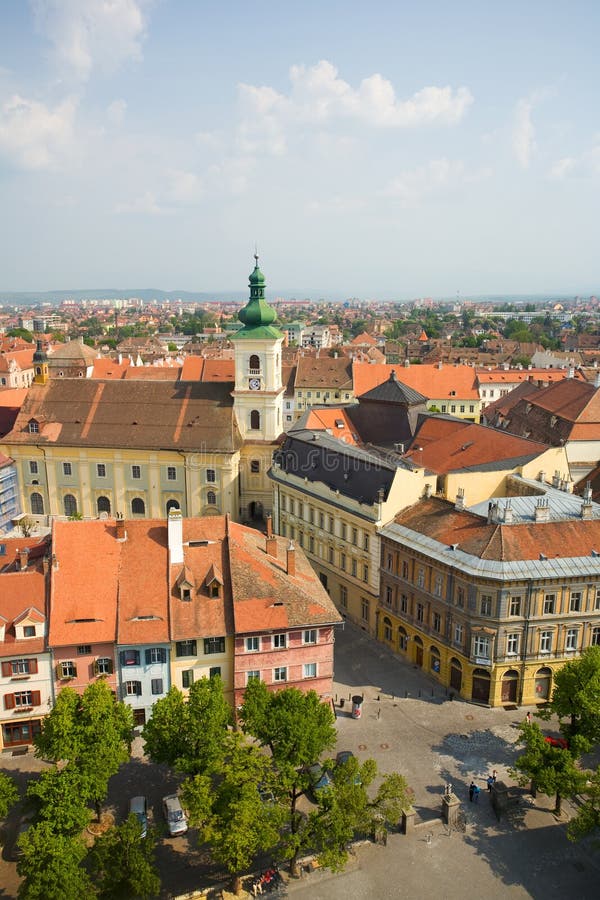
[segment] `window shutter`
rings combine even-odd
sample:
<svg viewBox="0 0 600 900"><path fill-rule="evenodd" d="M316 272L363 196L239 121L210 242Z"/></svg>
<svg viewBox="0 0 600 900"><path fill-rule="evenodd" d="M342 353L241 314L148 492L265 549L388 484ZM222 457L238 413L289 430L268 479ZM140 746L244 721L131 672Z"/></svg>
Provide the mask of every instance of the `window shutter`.
<svg viewBox="0 0 600 900"><path fill-rule="evenodd" d="M161 647L160 652L160 659L161 663L166 663L166 649Z"/></svg>
<svg viewBox="0 0 600 900"><path fill-rule="evenodd" d="M99 672L99 667L98 660L95 660L93 664L93 672L94 676L98 676Z"/></svg>
<svg viewBox="0 0 600 900"><path fill-rule="evenodd" d="M62 672L62 667L61 663L58 663L55 668L55 674L57 679L61 679L63 677Z"/></svg>
<svg viewBox="0 0 600 900"><path fill-rule="evenodd" d="M141 696L142 692L142 685L140 681L136 682L136 694L137 696Z"/></svg>
<svg viewBox="0 0 600 900"><path fill-rule="evenodd" d="M15 707L15 703L14 694L6 694L4 698L4 705L5 709L12 709Z"/></svg>
<svg viewBox="0 0 600 900"><path fill-rule="evenodd" d="M151 650L146 648L145 653L145 664L150 666L151 662Z"/></svg>
<svg viewBox="0 0 600 900"><path fill-rule="evenodd" d="M10 662L2 662L1 668L2 670L2 675L6 677L10 677L12 674L12 666Z"/></svg>
<svg viewBox="0 0 600 900"><path fill-rule="evenodd" d="M73 677L76 677L77 675L77 668L73 663Z"/></svg>
<svg viewBox="0 0 600 900"><path fill-rule="evenodd" d="M108 659L108 670L107 674L113 674L113 660L109 658Z"/></svg>
<svg viewBox="0 0 600 900"><path fill-rule="evenodd" d="M29 660L29 670L30 674L37 674L38 670L38 663L37 658L33 658Z"/></svg>
<svg viewBox="0 0 600 900"><path fill-rule="evenodd" d="M136 650L134 653L135 664L136 666L140 664L140 652Z"/></svg>
<svg viewBox="0 0 600 900"><path fill-rule="evenodd" d="M126 664L126 655L125 651L121 651L120 654L120 662L121 666L125 666Z"/></svg>
<svg viewBox="0 0 600 900"><path fill-rule="evenodd" d="M33 691L31 692L32 702L32 706L39 706L41 701L41 695L39 690L37 691Z"/></svg>

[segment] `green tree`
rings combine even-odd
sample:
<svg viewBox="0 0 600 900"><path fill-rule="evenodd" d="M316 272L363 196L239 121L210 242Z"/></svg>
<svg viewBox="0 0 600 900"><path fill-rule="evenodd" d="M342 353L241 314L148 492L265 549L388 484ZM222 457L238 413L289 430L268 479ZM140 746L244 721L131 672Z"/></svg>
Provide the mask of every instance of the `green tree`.
<svg viewBox="0 0 600 900"><path fill-rule="evenodd" d="M133 897L147 899L158 895L161 885L155 859L155 835L151 829L145 837L141 837L141 825L134 815L130 815L122 825L111 828L96 840L90 855L90 867L99 896L103 900L128 900Z"/></svg>
<svg viewBox="0 0 600 900"><path fill-rule="evenodd" d="M14 328L7 331L6 333L8 337L19 337L29 343L33 342L33 334L29 330L22 328Z"/></svg>
<svg viewBox="0 0 600 900"><path fill-rule="evenodd" d="M233 722L231 709L224 696L221 678L217 676L211 678L203 678L193 683L186 699L176 687L172 687L166 697L154 703L151 717L144 727L143 732L146 753L154 762L165 763L189 774L201 773L209 769L213 763L222 756L228 726Z"/></svg>
<svg viewBox="0 0 600 900"><path fill-rule="evenodd" d="M576 815L569 823L567 829L567 836L572 841L577 841L589 834L600 831L600 765L595 772L590 773L585 787L583 791L585 798Z"/></svg>
<svg viewBox="0 0 600 900"><path fill-rule="evenodd" d="M19 797L19 793L16 785L12 777L3 772L0 772L0 820L5 818L9 810L17 801Z"/></svg>
<svg viewBox="0 0 600 900"><path fill-rule="evenodd" d="M547 709L540 713L544 719L555 713L561 721L560 730L569 741L572 750L578 755L585 753L594 745L600 742L600 646L591 646L582 652L578 659L570 660L556 672L552 697Z"/></svg>
<svg viewBox="0 0 600 900"><path fill-rule="evenodd" d="M55 831L67 835L78 834L90 821L90 811L86 805L86 798L82 785L82 780L76 769L70 764L63 768L55 767L42 773L39 779L29 783L26 796L35 800L39 809L39 819L50 823Z"/></svg>
<svg viewBox="0 0 600 900"><path fill-rule="evenodd" d="M36 755L57 762L62 761L77 771L80 778L83 795L95 804L97 816L100 817L101 804L106 796L109 780L129 758L133 726L133 715L130 707L115 699L108 684L103 678L87 687L81 696L68 687L62 689L50 714L43 721L41 734L36 738Z"/></svg>
<svg viewBox="0 0 600 900"><path fill-rule="evenodd" d="M241 890L241 874L248 868L258 853L272 849L279 842L279 828L282 822L281 810L277 805L262 801L259 786L270 778L272 761L254 745L248 744L241 734L230 734L227 739L225 753L216 765L212 777L202 773L187 780L182 787L182 800L189 814L191 824L198 827L200 840L210 842L213 857L228 870L233 879L233 889L236 894Z"/></svg>
<svg viewBox="0 0 600 900"><path fill-rule="evenodd" d="M262 681L252 679L246 689L240 715L244 730L257 738L263 746L268 746L278 773L277 786L278 797L287 799L288 808L287 819L288 828L285 834L283 853L289 859L292 873L296 872L298 855L309 840L309 831L305 826L304 819L297 807L297 801L307 789L309 782L306 767L319 759L324 752L333 748L336 741L335 720L331 708L322 702L315 691L303 692L294 687L274 692L270 691Z"/></svg>
<svg viewBox="0 0 600 900"><path fill-rule="evenodd" d="M171 352L176 352L178 349L178 345L173 342L169 342L167 346L168 346L168 351Z"/></svg>
<svg viewBox="0 0 600 900"><path fill-rule="evenodd" d="M91 880L81 864L86 855L86 848L81 840L56 832L49 822L42 822L31 827L20 838L22 856L17 865L17 872L24 879L18 889L18 900L81 900L82 897L95 895Z"/></svg>
<svg viewBox="0 0 600 900"><path fill-rule="evenodd" d="M546 741L537 723L525 723L520 726L520 735L518 742L524 745L525 749L523 754L517 758L511 774L524 786L530 779L540 791L549 796L555 793L555 815L561 816L561 801L564 796L572 796L583 788L586 779L584 774L576 765L571 750L554 747Z"/></svg>

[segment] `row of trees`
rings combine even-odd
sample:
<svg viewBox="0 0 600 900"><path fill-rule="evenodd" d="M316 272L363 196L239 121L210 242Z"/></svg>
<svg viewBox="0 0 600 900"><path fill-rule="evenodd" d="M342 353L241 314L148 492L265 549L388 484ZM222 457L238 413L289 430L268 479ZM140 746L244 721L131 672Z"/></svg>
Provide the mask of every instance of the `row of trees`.
<svg viewBox="0 0 600 900"><path fill-rule="evenodd" d="M367 790L377 776L377 767L371 759L360 765L356 759L334 768L332 786L319 794L318 808L307 816L298 809L298 800L310 788L308 766L333 749L336 741L333 712L313 691L305 693L293 688L272 692L259 680L249 682L239 716L242 732L231 730L231 710L223 696L220 678L194 682L186 699L176 687L154 705L152 717L143 730L147 753L153 761L168 764L187 776L181 790L183 805L188 811L191 824L198 828L200 842L210 843L213 858L232 875L234 891L240 890L242 872L248 870L258 855L268 853L289 861L292 873L296 873L299 856L308 851L316 852L321 863L337 870L346 865L348 844L356 834L388 829L398 823L402 810L410 805L410 791L404 778L397 774L385 775L373 798Z"/></svg>
<svg viewBox="0 0 600 900"><path fill-rule="evenodd" d="M537 722L525 722L520 727L520 742L525 750L517 759L512 773L522 785L532 781L536 789L547 795L555 795L555 813L560 816L562 798L582 794L585 798L577 814L569 823L567 833L570 839L576 840L600 827L600 767L594 772L582 768L582 757L600 743L600 646L594 646L585 650L579 659L567 662L556 674L552 699L546 708L539 711L537 717L547 721L553 714L558 717L565 747L558 746L546 740Z"/></svg>
<svg viewBox="0 0 600 900"><path fill-rule="evenodd" d="M16 869L23 878L18 893L20 900L77 900L86 895L103 899L156 896L161 885L154 864L155 833L142 839L140 823L132 816L122 825L110 827L97 838L91 850L86 847L82 833L93 817L92 806L99 823L110 779L129 758L133 726L132 711L127 705L116 700L106 682L101 680L87 687L82 696L67 686L59 693L54 707L44 721L41 734L36 738L36 755L52 763L37 780L30 781L26 793L26 801L34 813L33 825L19 838L20 857ZM11 806L16 798L14 789L9 796Z"/></svg>

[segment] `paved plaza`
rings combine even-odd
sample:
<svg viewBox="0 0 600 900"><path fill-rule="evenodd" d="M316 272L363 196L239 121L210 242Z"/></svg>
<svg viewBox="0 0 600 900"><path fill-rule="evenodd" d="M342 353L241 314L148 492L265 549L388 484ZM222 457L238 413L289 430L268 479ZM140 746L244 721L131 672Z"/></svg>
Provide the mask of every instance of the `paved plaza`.
<svg viewBox="0 0 600 900"><path fill-rule="evenodd" d="M301 900L358 900L376 898L491 898L596 899L600 877L600 853L587 845L574 845L567 841L564 822L557 822L552 813L553 798L538 796L534 806L524 802L506 819L496 822L484 782L493 768L501 780L511 781L507 772L515 757L516 728L528 710L487 709L449 697L426 673L397 657L349 624L336 637L336 677L338 749L351 749L359 759L374 758L382 772L398 771L406 777L415 794L415 806L420 824L411 836L390 835L386 847L360 844L346 871L340 875L317 871L289 884L289 894ZM151 819L161 824L160 798L177 787L177 779L164 767L149 764L141 755L141 740L136 739L133 758L111 782L108 804L120 819L125 816L128 797L141 792L148 796ZM193 829L185 837L159 840L158 859L166 898L207 885L207 858L194 850L195 837ZM447 832L438 820L444 788L449 782L461 801L464 814L464 831ZM21 786L44 765L30 753L23 757L1 756L0 767L18 777ZM14 864L2 858L0 862L0 898L15 898L18 881ZM349 696L364 696L361 719L351 719ZM472 778L482 787L479 803L469 803L468 786Z"/></svg>

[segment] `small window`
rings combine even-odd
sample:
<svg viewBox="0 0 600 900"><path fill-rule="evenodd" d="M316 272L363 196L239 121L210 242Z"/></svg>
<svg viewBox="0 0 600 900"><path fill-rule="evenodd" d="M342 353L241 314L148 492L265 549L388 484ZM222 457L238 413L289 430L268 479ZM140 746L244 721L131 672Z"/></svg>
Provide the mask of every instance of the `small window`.
<svg viewBox="0 0 600 900"><path fill-rule="evenodd" d="M33 625L25 625L23 628L23 632L24 638L31 638L36 636L36 627Z"/></svg>
<svg viewBox="0 0 600 900"><path fill-rule="evenodd" d="M146 665L159 664L164 664L166 661L166 648L154 647L146 649L145 654L145 661Z"/></svg>
<svg viewBox="0 0 600 900"><path fill-rule="evenodd" d="M434 612L432 620L433 630L438 633L441 631L441 616L438 612Z"/></svg>
<svg viewBox="0 0 600 900"><path fill-rule="evenodd" d="M543 611L544 615L549 615L554 614L555 610L556 594L547 594L544 598L543 607Z"/></svg>
<svg viewBox="0 0 600 900"><path fill-rule="evenodd" d="M97 508L98 514L105 513L110 515L111 510L111 506L109 498L102 496L97 499Z"/></svg>
<svg viewBox="0 0 600 900"><path fill-rule="evenodd" d="M256 474L260 473L260 461L258 460L251 460L250 467L250 469L251 473Z"/></svg>
<svg viewBox="0 0 600 900"><path fill-rule="evenodd" d="M249 670L246 674L246 684L253 680L260 680L260 670Z"/></svg>
<svg viewBox="0 0 600 900"><path fill-rule="evenodd" d="M35 434L39 433L39 424L36 420L32 420L28 423L29 433Z"/></svg>
<svg viewBox="0 0 600 900"><path fill-rule="evenodd" d="M540 653L550 653L552 649L552 631L548 630L540 631Z"/></svg>
<svg viewBox="0 0 600 900"><path fill-rule="evenodd" d="M491 616L492 612L492 595L482 595L480 602L480 610L482 616Z"/></svg>
<svg viewBox="0 0 600 900"><path fill-rule="evenodd" d="M136 666L140 665L140 654L138 650L132 649L128 649L120 652L120 659L121 665L125 667Z"/></svg>
<svg viewBox="0 0 600 900"><path fill-rule="evenodd" d="M38 474L38 462L30 459L29 464L29 468L30 474Z"/></svg>
<svg viewBox="0 0 600 900"><path fill-rule="evenodd" d="M365 598L361 598L361 615L363 621L369 621L369 615L370 607L369 600Z"/></svg>
<svg viewBox="0 0 600 900"><path fill-rule="evenodd" d="M250 413L250 430L260 430L261 425L260 422L260 412L257 410L252 410Z"/></svg>
<svg viewBox="0 0 600 900"><path fill-rule="evenodd" d="M106 465L104 464L97 464L97 476L102 478L106 477Z"/></svg>
<svg viewBox="0 0 600 900"><path fill-rule="evenodd" d="M197 656L197 647L196 640L183 640L185 641L176 642L176 657L193 656Z"/></svg>
<svg viewBox="0 0 600 900"><path fill-rule="evenodd" d="M317 629L308 629L303 632L303 644L317 644Z"/></svg>
<svg viewBox="0 0 600 900"><path fill-rule="evenodd" d="M63 475L67 476L71 476L72 474L72 464L69 462L63 462Z"/></svg>
<svg viewBox="0 0 600 900"><path fill-rule="evenodd" d="M155 678L151 680L151 691L152 695L158 695L163 693L163 678Z"/></svg>
<svg viewBox="0 0 600 900"><path fill-rule="evenodd" d="M72 678L76 676L77 672L76 666L73 662L69 660L70 661L62 661L58 667L58 671L59 677L64 678Z"/></svg>
<svg viewBox="0 0 600 900"><path fill-rule="evenodd" d="M79 645L77 648L77 654L80 655L90 655L91 653L91 645Z"/></svg>
<svg viewBox="0 0 600 900"><path fill-rule="evenodd" d="M274 682L285 682L287 679L287 667L276 667L274 670Z"/></svg>
<svg viewBox="0 0 600 900"><path fill-rule="evenodd" d="M43 498L40 493L35 492L30 497L30 501L31 513L34 515L44 515L44 505Z"/></svg>
<svg viewBox="0 0 600 900"><path fill-rule="evenodd" d="M177 472L176 467L172 466L168 466L167 469L167 479L171 481L175 481L177 478Z"/></svg>
<svg viewBox="0 0 600 900"><path fill-rule="evenodd" d="M521 597L511 597L509 607L509 616L521 616Z"/></svg>
<svg viewBox="0 0 600 900"><path fill-rule="evenodd" d="M214 491L208 491L207 494L207 505L216 505L216 495Z"/></svg>
<svg viewBox="0 0 600 900"><path fill-rule="evenodd" d="M126 681L124 687L126 696L141 696L142 692L142 686L140 681Z"/></svg>
<svg viewBox="0 0 600 900"><path fill-rule="evenodd" d="M260 649L259 644L259 636L253 636L245 638L245 647L247 652L255 652Z"/></svg>
<svg viewBox="0 0 600 900"><path fill-rule="evenodd" d="M366 583L368 583L369 579L369 568L367 565L363 565L363 578L362 580Z"/></svg>
<svg viewBox="0 0 600 900"><path fill-rule="evenodd" d="M517 655L519 650L519 640L520 636L519 633L511 633L507 634L506 643L507 655Z"/></svg>
<svg viewBox="0 0 600 900"><path fill-rule="evenodd" d="M63 499L64 512L65 516L69 517L73 517L77 515L77 502L75 497L71 494L66 494Z"/></svg>
<svg viewBox="0 0 600 900"><path fill-rule="evenodd" d="M424 622L424 605L421 603L417 603L417 620L420 624Z"/></svg>
<svg viewBox="0 0 600 900"><path fill-rule="evenodd" d="M580 591L574 592L572 591L570 595L570 608L569 606L571 612L581 612L582 595Z"/></svg>
<svg viewBox="0 0 600 900"><path fill-rule="evenodd" d="M578 629L572 628L567 630L566 634L565 649L567 651L573 651L577 650Z"/></svg>
<svg viewBox="0 0 600 900"><path fill-rule="evenodd" d="M107 675L112 674L113 669L112 664L112 660L109 658L98 658L95 663L95 671L97 675Z"/></svg>
<svg viewBox="0 0 600 900"><path fill-rule="evenodd" d="M131 466L131 470L132 478L135 479L140 479L141 477L141 467L138 465L133 465Z"/></svg>
<svg viewBox="0 0 600 900"><path fill-rule="evenodd" d="M272 640L274 649L285 649L286 645L286 633L281 633L279 634L274 634Z"/></svg>
<svg viewBox="0 0 600 900"><path fill-rule="evenodd" d="M340 604L343 608L347 608L348 604L348 596L347 589L344 585L340 585Z"/></svg>
<svg viewBox="0 0 600 900"><path fill-rule="evenodd" d="M209 483L215 483L216 481L216 470L212 469L207 469L206 472L206 481Z"/></svg>
<svg viewBox="0 0 600 900"><path fill-rule="evenodd" d="M317 664L313 662L314 663L305 663L303 666L303 678L317 678Z"/></svg>
<svg viewBox="0 0 600 900"><path fill-rule="evenodd" d="M214 666L209 668L209 678L213 678L217 676L221 677L221 667L219 666Z"/></svg>
<svg viewBox="0 0 600 900"><path fill-rule="evenodd" d="M225 637L212 637L204 639L204 655L217 654L225 653Z"/></svg>
<svg viewBox="0 0 600 900"><path fill-rule="evenodd" d="M193 683L194 678L192 669L187 670L183 670L181 674L182 676L182 688L190 688Z"/></svg>
<svg viewBox="0 0 600 900"><path fill-rule="evenodd" d="M600 646L600 626L595 626L592 628L591 639L591 646Z"/></svg>

